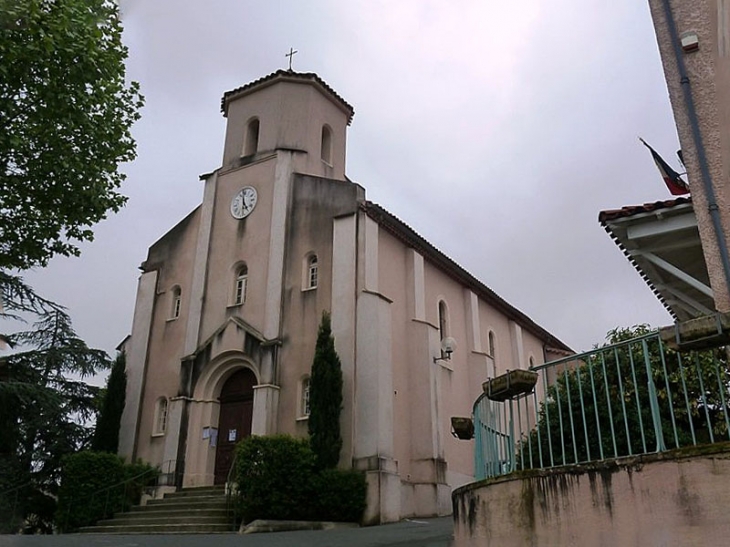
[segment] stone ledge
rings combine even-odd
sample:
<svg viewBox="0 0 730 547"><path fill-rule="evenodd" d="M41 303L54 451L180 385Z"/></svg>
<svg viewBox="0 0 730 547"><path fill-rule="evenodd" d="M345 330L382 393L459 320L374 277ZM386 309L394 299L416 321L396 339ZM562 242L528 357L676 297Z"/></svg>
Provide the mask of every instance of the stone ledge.
<svg viewBox="0 0 730 547"><path fill-rule="evenodd" d="M661 461L684 460L689 458L705 456L716 456L722 459L730 459L730 441L709 444L684 447L667 451L615 458L610 458L579 464L522 470L499 476L467 484L454 490L452 494L452 499L467 491L474 490L484 486L506 482L559 475L582 475L587 473L611 471L623 468L639 469L648 463Z"/></svg>
<svg viewBox="0 0 730 547"><path fill-rule="evenodd" d="M681 322L671 326L661 328L659 332L662 342L674 351L690 351L717 347L730 344L730 313L718 313Z"/></svg>
<svg viewBox="0 0 730 547"><path fill-rule="evenodd" d="M358 528L359 524L355 523L345 522L315 521L302 521L270 520L258 519L247 525L241 525L239 532L241 534L261 533L276 532L318 530L328 530L350 528Z"/></svg>

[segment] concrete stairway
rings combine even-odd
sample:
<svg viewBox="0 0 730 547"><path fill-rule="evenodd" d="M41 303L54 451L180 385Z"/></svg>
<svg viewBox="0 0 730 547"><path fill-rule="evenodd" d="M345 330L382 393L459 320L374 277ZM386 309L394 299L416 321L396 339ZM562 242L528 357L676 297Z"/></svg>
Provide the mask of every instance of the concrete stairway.
<svg viewBox="0 0 730 547"><path fill-rule="evenodd" d="M211 487L187 488L177 492L165 494L163 499L149 500L145 506L133 506L129 512L115 514L113 519L99 521L95 526L81 528L79 533L128 534L171 534L218 533L233 532L233 517L227 508L224 486L213 486Z"/></svg>

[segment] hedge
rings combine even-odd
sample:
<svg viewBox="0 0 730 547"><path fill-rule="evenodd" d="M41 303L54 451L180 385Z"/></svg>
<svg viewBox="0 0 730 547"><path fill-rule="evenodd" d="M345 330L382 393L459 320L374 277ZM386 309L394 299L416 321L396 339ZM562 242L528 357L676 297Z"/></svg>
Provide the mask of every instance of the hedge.
<svg viewBox="0 0 730 547"><path fill-rule="evenodd" d="M114 512L126 510L134 504L138 502L144 486L156 477L156 470L147 464L125 464L121 458L112 454L101 452L84 451L64 457L62 461L61 481L56 516L56 525L59 531L64 532L74 531L83 526L93 525L99 520L111 517Z"/></svg>
<svg viewBox="0 0 730 547"><path fill-rule="evenodd" d="M238 513L245 523L256 519L293 520L359 521L365 508L366 498L366 484L364 474L358 472L333 469L318 471L315 456L307 439L294 439L286 434L268 437L250 436L237 445L236 472L239 496Z"/></svg>

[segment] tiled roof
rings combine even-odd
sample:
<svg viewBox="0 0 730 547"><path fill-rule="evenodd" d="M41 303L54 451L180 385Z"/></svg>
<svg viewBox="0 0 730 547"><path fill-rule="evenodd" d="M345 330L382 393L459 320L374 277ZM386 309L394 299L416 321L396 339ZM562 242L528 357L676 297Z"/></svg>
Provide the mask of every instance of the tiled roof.
<svg viewBox="0 0 730 547"><path fill-rule="evenodd" d="M543 341L547 345L569 352L574 353L572 349L540 326L522 312L512 306L472 275L443 253L436 248L408 225L380 206L368 201L361 203L361 209L380 226L395 237L424 256L424 258L461 284L467 286L479 297Z"/></svg>
<svg viewBox="0 0 730 547"><path fill-rule="evenodd" d="M303 82L310 82L321 87L348 115L348 124L351 123L354 112L354 108L348 103L323 80L315 73L300 73L288 70L281 69L275 72L232 90L225 92L221 100L221 111L226 117L228 102L237 97L248 93L255 88L266 87L278 81Z"/></svg>
<svg viewBox="0 0 730 547"><path fill-rule="evenodd" d="M634 206L625 206L620 209L600 211L599 216L599 222L602 223L620 218L630 217L638 214L652 212L661 209L669 208L683 204L692 203L691 197L681 197L673 199Z"/></svg>

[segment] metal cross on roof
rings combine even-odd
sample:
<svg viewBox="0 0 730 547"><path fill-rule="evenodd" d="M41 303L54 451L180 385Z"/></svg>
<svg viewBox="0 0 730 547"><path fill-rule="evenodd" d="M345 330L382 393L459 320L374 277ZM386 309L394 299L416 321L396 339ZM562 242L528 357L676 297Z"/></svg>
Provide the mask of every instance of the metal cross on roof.
<svg viewBox="0 0 730 547"><path fill-rule="evenodd" d="M292 71L292 65L293 55L299 52L297 51L299 50L294 50L291 47L289 53L285 54L285 57L289 57L289 71Z"/></svg>

